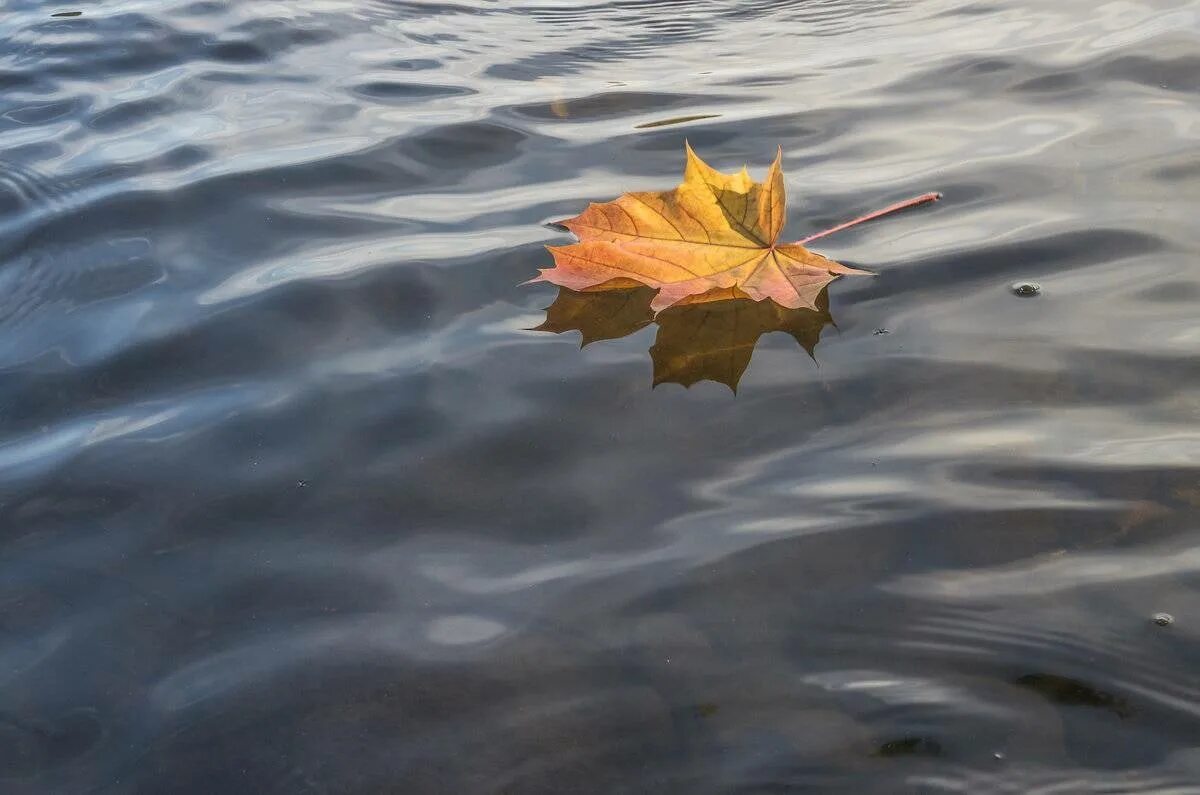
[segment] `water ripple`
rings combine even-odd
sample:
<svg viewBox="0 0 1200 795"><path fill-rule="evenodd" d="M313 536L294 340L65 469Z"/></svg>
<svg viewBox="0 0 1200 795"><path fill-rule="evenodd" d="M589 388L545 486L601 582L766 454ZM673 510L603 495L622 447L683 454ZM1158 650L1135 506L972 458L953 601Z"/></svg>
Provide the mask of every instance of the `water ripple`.
<svg viewBox="0 0 1200 795"><path fill-rule="evenodd" d="M0 641L0 778L4 792L622 792L1198 792L1194 734L1200 456L1195 206L1197 202L1197 0L1114 3L934 0L756 0L179 2L61 5L16 0L0 16ZM830 287L830 317L813 360L787 336L764 334L734 396L721 384L651 384L651 328L593 342L535 332L552 292L522 283L565 236L547 225L629 190L666 190L678 181L685 138L715 166L759 172L781 147L789 196L788 233L798 237L908 196L939 189L944 202L821 240L820 251L879 275ZM1013 281L1038 281L1037 298L1013 296Z"/></svg>

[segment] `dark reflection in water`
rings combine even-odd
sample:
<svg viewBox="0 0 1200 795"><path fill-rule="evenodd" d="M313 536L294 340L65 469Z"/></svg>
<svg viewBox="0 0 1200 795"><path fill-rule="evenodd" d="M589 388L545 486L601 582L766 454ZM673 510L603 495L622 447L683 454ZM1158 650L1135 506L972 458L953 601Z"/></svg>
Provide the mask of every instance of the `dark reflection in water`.
<svg viewBox="0 0 1200 795"><path fill-rule="evenodd" d="M761 335L777 331L791 335L812 358L823 327L831 322L827 287L815 300L817 310L785 308L769 300L758 302L734 295L732 290L714 291L703 302L674 306L656 315L649 305L657 290L642 287L578 292L561 287L555 301L547 308L545 321L533 330L552 332L580 331L581 345L628 336L654 322L658 328L650 354L654 365L653 384L676 383L686 387L706 379L725 384L735 392Z"/></svg>
<svg viewBox="0 0 1200 795"><path fill-rule="evenodd" d="M888 741L881 744L876 752L876 756L885 757L914 756L939 756L944 752L940 743L933 739L925 737L905 737Z"/></svg>
<svg viewBox="0 0 1200 795"><path fill-rule="evenodd" d="M1108 709L1124 719L1132 714L1131 707L1122 699L1078 680L1050 674L1028 674L1015 679L1016 684L1029 688L1056 703L1071 706L1087 706Z"/></svg>
<svg viewBox="0 0 1200 795"><path fill-rule="evenodd" d="M1200 419L1198 1L660 0L641 2L334 0L263 3L192 0L71 6L12 0L0 12L0 794L153 793L921 793L1198 792ZM543 226L598 200L675 183L685 137L715 168L734 169L782 146L794 237L929 189L946 193L938 205L821 240L821 253L879 276L834 283L820 312L789 316L731 301L647 315L643 293L577 295L519 286L559 235ZM1012 294L1016 282L1041 285L1036 300Z"/></svg>

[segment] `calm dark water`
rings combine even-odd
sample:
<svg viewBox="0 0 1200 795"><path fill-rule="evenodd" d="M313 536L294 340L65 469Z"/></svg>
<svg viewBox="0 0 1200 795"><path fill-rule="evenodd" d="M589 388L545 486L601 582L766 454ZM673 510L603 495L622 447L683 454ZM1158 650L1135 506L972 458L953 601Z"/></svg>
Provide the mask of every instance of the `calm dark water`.
<svg viewBox="0 0 1200 795"><path fill-rule="evenodd" d="M820 1L485 2L126 0L80 5L8 0L0 17L0 792L9 793L365 793L1200 792L1200 1ZM817 250L880 275L831 285L827 320L762 338L737 391L708 380L686 389L653 368L656 327L641 321L580 350L578 332L540 332L554 287L520 287L567 237L544 224L631 189L670 189L682 173L684 137L716 167L761 172L783 146L794 238L912 194L941 189L944 202L822 240ZM1017 280L1040 282L1040 297L1013 296Z"/></svg>

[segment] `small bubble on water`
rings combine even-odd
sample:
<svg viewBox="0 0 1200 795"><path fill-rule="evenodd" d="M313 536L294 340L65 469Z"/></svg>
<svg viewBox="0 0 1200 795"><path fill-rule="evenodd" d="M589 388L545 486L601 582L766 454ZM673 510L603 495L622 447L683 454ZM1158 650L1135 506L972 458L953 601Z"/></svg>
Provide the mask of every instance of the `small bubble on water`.
<svg viewBox="0 0 1200 795"><path fill-rule="evenodd" d="M1040 284L1033 282L1014 282L1009 289L1016 295L1022 297L1030 297L1039 295L1042 289Z"/></svg>
<svg viewBox="0 0 1200 795"><path fill-rule="evenodd" d="M1174 623L1174 617L1167 613L1155 613L1152 619L1153 623L1158 626L1168 626Z"/></svg>

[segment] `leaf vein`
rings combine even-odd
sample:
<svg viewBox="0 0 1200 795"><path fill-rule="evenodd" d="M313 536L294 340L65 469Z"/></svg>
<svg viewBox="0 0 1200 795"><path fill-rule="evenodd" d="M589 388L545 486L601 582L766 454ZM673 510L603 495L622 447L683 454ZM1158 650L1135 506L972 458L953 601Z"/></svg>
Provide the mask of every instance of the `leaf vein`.
<svg viewBox="0 0 1200 795"><path fill-rule="evenodd" d="M629 194L629 196L645 206L664 220L667 224L671 226L678 236L680 240L686 240L686 238L676 225L660 210L652 206L636 194Z"/></svg>

